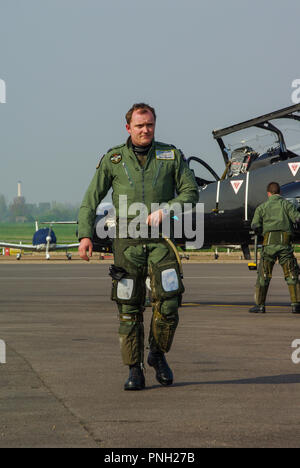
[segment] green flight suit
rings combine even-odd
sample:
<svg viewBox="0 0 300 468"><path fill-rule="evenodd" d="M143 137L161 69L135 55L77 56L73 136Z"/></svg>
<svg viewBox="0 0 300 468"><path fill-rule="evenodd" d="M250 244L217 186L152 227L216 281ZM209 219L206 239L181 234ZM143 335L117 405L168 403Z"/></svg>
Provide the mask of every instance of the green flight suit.
<svg viewBox="0 0 300 468"><path fill-rule="evenodd" d="M163 352L169 351L178 322L178 309L181 295L184 289L179 272L179 266L175 253L164 239L138 238L122 238L118 234L113 242L114 260L115 266L126 270L126 276L118 281L113 279L112 298L117 302L120 320L119 333L123 364L130 365L143 362L144 346L144 338L143 315L145 299L145 280L148 273L150 277L153 300L153 313L149 339L150 346ZM154 141L146 158L138 158L133 151L130 138L125 144L112 148L102 158L92 181L86 193L80 209L78 221L79 225L78 235L79 239L86 237L92 238L93 234L96 209L111 187L113 203L116 211L117 223L117 232L121 219L131 220L134 216L129 211L130 205L137 202L144 203L150 215L152 203L179 203L180 207L185 203L197 204L199 196L198 187L192 171L188 167L180 151L173 146ZM119 197L127 195L127 204L121 203Z"/></svg>
<svg viewBox="0 0 300 468"><path fill-rule="evenodd" d="M300 303L299 268L294 253L291 241L293 230L293 224L297 223L300 218L300 214L294 205L279 195L276 194L269 197L266 202L257 207L251 225L253 229L262 231L264 238L256 286L255 300L256 304L260 306L264 305L272 275L273 267L277 260L282 267L289 290L292 305Z"/></svg>

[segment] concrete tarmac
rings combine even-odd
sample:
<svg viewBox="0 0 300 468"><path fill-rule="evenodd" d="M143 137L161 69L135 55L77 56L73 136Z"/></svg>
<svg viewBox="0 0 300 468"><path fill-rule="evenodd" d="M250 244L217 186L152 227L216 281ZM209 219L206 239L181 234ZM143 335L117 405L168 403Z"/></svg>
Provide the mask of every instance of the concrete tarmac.
<svg viewBox="0 0 300 468"><path fill-rule="evenodd" d="M146 390L126 393L122 388L129 372L121 363L118 336L118 320L115 304L110 301L111 282L107 264L23 264L0 264L0 339L6 344L6 363L0 364L0 447L173 448L229 447L300 447L300 365L291 359L300 355L291 343L300 337L300 316L291 314L288 293L280 267L275 266L266 315L248 314L248 307L252 305L256 272L250 272L245 264L224 264L218 263L184 264L186 291L180 311L180 322L172 349L167 357L174 372L174 384L166 389L156 382L153 370L146 365ZM145 331L148 336L151 308L145 310Z"/></svg>

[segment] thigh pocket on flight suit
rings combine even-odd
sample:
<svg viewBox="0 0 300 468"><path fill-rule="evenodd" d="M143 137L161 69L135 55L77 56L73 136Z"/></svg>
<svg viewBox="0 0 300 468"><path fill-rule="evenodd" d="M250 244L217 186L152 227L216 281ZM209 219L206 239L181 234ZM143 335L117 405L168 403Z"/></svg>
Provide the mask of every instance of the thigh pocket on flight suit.
<svg viewBox="0 0 300 468"><path fill-rule="evenodd" d="M143 289L140 282L133 276L127 276L119 280L113 280L112 291L111 299L116 302L120 304L125 304L134 305L140 303L143 295Z"/></svg>
<svg viewBox="0 0 300 468"><path fill-rule="evenodd" d="M181 294L184 292L184 288L179 271L178 263L170 262L168 263L164 262L161 264L156 264L150 263L149 274L150 272L151 283L153 291L153 294L156 299L167 299Z"/></svg>

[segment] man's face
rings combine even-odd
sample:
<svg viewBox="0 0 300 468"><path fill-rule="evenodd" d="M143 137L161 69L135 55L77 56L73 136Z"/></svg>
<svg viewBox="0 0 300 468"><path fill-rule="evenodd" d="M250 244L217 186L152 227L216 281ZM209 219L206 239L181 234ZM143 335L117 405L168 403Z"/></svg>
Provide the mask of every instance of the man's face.
<svg viewBox="0 0 300 468"><path fill-rule="evenodd" d="M155 120L153 115L151 111L142 111L137 110L133 112L132 117L130 124L126 124L126 128L131 137L133 145L138 146L148 146L152 141L154 137L155 127Z"/></svg>

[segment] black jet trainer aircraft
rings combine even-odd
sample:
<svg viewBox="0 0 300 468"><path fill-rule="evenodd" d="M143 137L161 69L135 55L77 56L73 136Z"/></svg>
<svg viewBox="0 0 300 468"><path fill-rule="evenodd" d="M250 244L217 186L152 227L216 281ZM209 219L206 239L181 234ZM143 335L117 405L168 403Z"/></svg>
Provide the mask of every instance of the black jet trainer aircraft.
<svg viewBox="0 0 300 468"><path fill-rule="evenodd" d="M300 208L300 103L253 119L212 132L214 139L218 142L226 166L221 177L204 161L198 157L192 156L186 159L189 167L193 169L199 189L199 202L204 204L204 247L234 245L242 247L245 259L250 259L249 245L253 243L253 234L250 228L251 223L256 207L267 199L266 190L267 184L272 181L278 182L281 186L281 195L294 203ZM98 239L96 228L93 241L95 251L102 251L109 250L111 246L110 238ZM203 170L210 174L209 179L201 177ZM96 225L104 217L102 212L96 219ZM185 239L179 239L178 244L184 248ZM300 242L300 232L295 238L295 242Z"/></svg>

